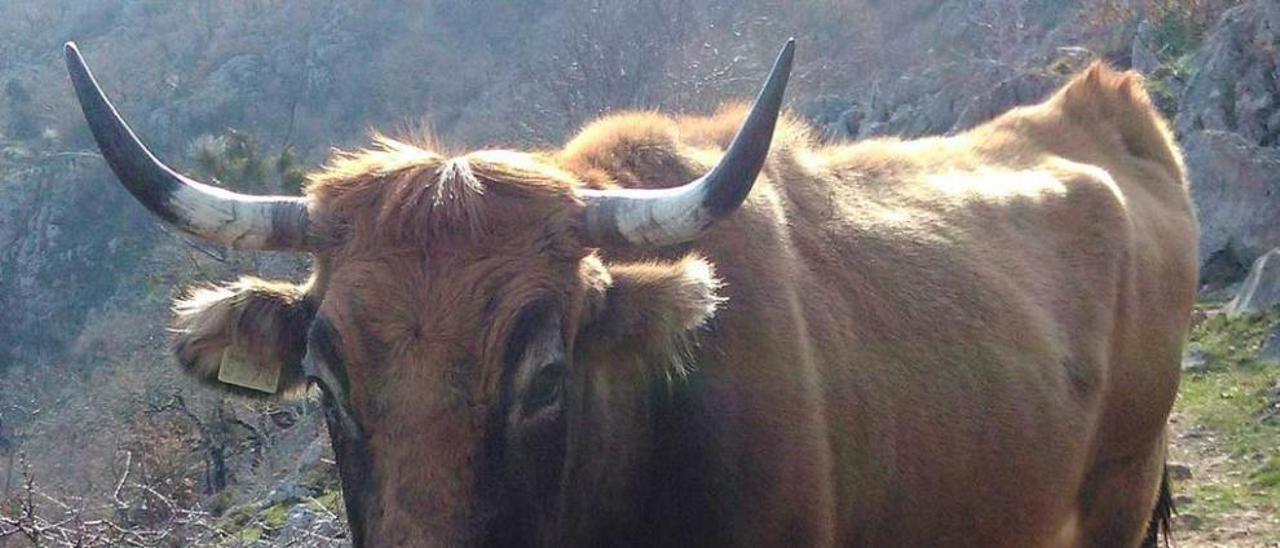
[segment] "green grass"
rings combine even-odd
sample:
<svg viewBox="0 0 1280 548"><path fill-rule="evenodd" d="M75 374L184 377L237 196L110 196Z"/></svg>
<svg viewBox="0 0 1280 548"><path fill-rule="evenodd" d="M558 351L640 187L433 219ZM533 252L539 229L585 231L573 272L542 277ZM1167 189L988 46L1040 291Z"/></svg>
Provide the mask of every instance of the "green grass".
<svg viewBox="0 0 1280 548"><path fill-rule="evenodd" d="M253 543L262 540L264 532L261 528L255 528L257 527L245 529L240 532L238 540L244 543Z"/></svg>
<svg viewBox="0 0 1280 548"><path fill-rule="evenodd" d="M1189 338L1189 344L1206 352L1211 370L1228 369L1260 369L1264 367L1256 359L1261 346L1272 327L1280 324L1280 307L1261 314L1249 314L1234 318L1229 318L1224 314L1217 314L1198 322L1192 329ZM1208 305L1197 308L1197 314L1202 315L1213 314Z"/></svg>
<svg viewBox="0 0 1280 548"><path fill-rule="evenodd" d="M289 511L293 504L292 503L282 502L266 509L261 515L260 520L268 529L273 530L278 529L284 525L288 517Z"/></svg>
<svg viewBox="0 0 1280 548"><path fill-rule="evenodd" d="M320 510L339 515L344 512L343 506L344 502L339 489L335 488L327 491L314 498L314 503L318 504Z"/></svg>
<svg viewBox="0 0 1280 548"><path fill-rule="evenodd" d="M1274 309L1267 313L1228 318L1223 313L1201 321L1191 331L1190 341L1206 354L1209 366L1203 371L1184 375L1176 408L1199 429L1214 434L1216 448L1230 457L1230 468L1234 474L1212 480L1197 475L1180 490L1192 495L1192 502L1186 510L1210 519L1235 510L1246 508L1268 513L1280 511L1280 416L1261 421L1263 414L1274 402L1273 392L1280 375L1280 365L1259 362L1255 357L1272 326L1280 325L1280 310Z"/></svg>
<svg viewBox="0 0 1280 548"><path fill-rule="evenodd" d="M223 545L234 546L271 544L279 531L287 522L291 511L300 505L317 512L332 514L341 518L345 515L340 488L335 485L329 485L329 474L316 474L314 485L310 485L313 496L305 496L301 498L292 498L267 506L248 504L228 509L219 522L219 527L229 535L224 540Z"/></svg>

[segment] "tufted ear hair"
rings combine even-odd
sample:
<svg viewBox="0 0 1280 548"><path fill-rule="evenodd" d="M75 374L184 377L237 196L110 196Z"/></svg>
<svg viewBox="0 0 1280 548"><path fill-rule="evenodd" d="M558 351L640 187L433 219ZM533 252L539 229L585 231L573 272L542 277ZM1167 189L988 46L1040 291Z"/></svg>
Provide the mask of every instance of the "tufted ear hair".
<svg viewBox="0 0 1280 548"><path fill-rule="evenodd" d="M592 347L623 347L650 357L663 357L671 369L661 372L669 375L683 373L688 350L687 346L690 336L712 318L725 299L718 294L721 284L709 262L697 255L690 255L680 260L671 262L648 262L613 264L608 266L610 284L593 312L584 337Z"/></svg>
<svg viewBox="0 0 1280 548"><path fill-rule="evenodd" d="M645 476L653 438L654 394L669 394L670 382L688 373L692 335L710 320L725 299L718 294L721 285L711 264L699 256L691 255L675 261L602 264L593 257L584 262L589 299L573 349L575 382L570 384L567 461L564 469L573 471L575 495L567 500L558 545L610 544L603 538L634 538L645 533L639 510L628 503L645 499L645 486L661 479ZM616 473L621 469L637 471L638 475ZM599 528L600 523L609 523L607 532Z"/></svg>
<svg viewBox="0 0 1280 548"><path fill-rule="evenodd" d="M316 306L307 296L307 286L242 277L238 282L218 286L211 285L190 290L186 296L175 301L172 348L181 366L194 376L228 390L244 394L286 396L296 395L305 389L306 381L302 366L308 329L316 313Z"/></svg>

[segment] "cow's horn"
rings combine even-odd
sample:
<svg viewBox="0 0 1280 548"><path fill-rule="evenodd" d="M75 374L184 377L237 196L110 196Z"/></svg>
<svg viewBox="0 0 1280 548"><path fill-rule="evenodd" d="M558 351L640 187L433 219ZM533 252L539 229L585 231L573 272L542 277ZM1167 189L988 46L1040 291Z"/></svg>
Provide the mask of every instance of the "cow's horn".
<svg viewBox="0 0 1280 548"><path fill-rule="evenodd" d="M90 128L106 161L128 191L153 213L184 231L218 243L244 249L269 250L305 250L310 248L308 202L305 198L278 196L247 196L195 181L171 169L158 160L135 135L100 89L74 43L66 43L65 52L71 80Z"/></svg>
<svg viewBox="0 0 1280 548"><path fill-rule="evenodd" d="M790 39L783 47L746 120L717 166L704 176L679 187L659 189L580 190L577 195L587 204L584 224L586 240L593 244L626 243L639 245L664 246L692 241L715 221L736 210L748 195L768 153L794 56L794 39Z"/></svg>

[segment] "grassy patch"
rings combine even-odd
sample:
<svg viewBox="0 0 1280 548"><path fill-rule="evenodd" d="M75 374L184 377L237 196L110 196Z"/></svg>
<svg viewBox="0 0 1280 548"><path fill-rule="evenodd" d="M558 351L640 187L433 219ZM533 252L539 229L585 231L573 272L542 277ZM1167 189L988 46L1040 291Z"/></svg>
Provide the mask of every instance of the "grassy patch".
<svg viewBox="0 0 1280 548"><path fill-rule="evenodd" d="M284 503L280 503L266 509L260 517L260 521L269 529L278 529L284 525L288 517L289 511L292 504Z"/></svg>
<svg viewBox="0 0 1280 548"><path fill-rule="evenodd" d="M319 505L319 509L323 511L338 515L342 514L345 511L343 506L344 502L341 495L341 490L335 489L327 491L319 495L314 498L314 503Z"/></svg>
<svg viewBox="0 0 1280 548"><path fill-rule="evenodd" d="M1192 329L1189 338L1190 345L1204 352L1213 369L1257 369L1262 367L1256 360L1259 351L1267 335L1274 326L1280 325L1280 307L1261 314L1249 314L1234 318L1230 318L1213 310L1202 308L1197 310L1197 315L1202 318Z"/></svg>
<svg viewBox="0 0 1280 548"><path fill-rule="evenodd" d="M1280 309L1267 312L1228 319L1224 313L1203 318L1192 330L1189 340L1205 354L1208 365L1206 370L1184 375L1176 408L1199 430L1212 437L1212 446L1227 458L1221 477L1207 478L1202 472L1178 489L1192 496L1192 501L1185 510L1209 519L1244 509L1270 514L1280 511L1280 416L1263 420L1265 411L1275 403L1275 388L1280 375L1280 365L1259 362L1256 358L1261 345L1269 331L1280 323Z"/></svg>
<svg viewBox="0 0 1280 548"><path fill-rule="evenodd" d="M239 541L245 543L253 543L262 540L265 532L260 528L249 528L241 531L239 535Z"/></svg>
<svg viewBox="0 0 1280 548"><path fill-rule="evenodd" d="M272 544L289 521L290 515L296 510L308 511L315 514L331 516L336 521L344 521L345 515L341 490L335 485L323 487L315 487L297 498L293 497L270 505L264 503L243 505L227 509L218 525L226 534L223 545L235 546ZM327 484L327 475L317 475L320 484Z"/></svg>

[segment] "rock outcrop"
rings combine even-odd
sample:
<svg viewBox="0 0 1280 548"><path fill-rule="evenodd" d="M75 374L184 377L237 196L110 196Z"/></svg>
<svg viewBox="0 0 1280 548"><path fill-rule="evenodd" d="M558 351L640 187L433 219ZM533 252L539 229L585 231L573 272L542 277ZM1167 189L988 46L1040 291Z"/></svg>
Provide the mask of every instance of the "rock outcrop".
<svg viewBox="0 0 1280 548"><path fill-rule="evenodd" d="M1273 249L1256 260L1239 292L1225 310L1228 315L1237 316L1241 314L1261 312L1280 304L1280 249Z"/></svg>
<svg viewBox="0 0 1280 548"><path fill-rule="evenodd" d="M104 177L102 160L91 154L42 152L19 146L0 147L0 198L0 342L0 367L22 357L44 356L58 352L75 337L85 313L111 295L120 276L135 275L140 266L127 258L140 256L158 230L130 204L131 198L116 184Z"/></svg>
<svg viewBox="0 0 1280 548"><path fill-rule="evenodd" d="M1012 65L990 60L977 60L950 63L927 69L918 74L901 76L896 80L873 86L865 99L852 104L849 110L823 121L825 129L842 137L859 138L894 136L908 138L959 132L976 126L1011 108L1040 101L1065 81L1066 75L1045 70L1020 69Z"/></svg>
<svg viewBox="0 0 1280 548"><path fill-rule="evenodd" d="M1228 251L1246 265L1280 244L1280 136L1280 30L1280 3L1264 0L1246 3L1225 13L1193 61L1193 74L1182 96L1175 126L1185 153L1194 197L1199 211L1202 234L1200 253L1202 262L1208 262L1214 255Z"/></svg>

